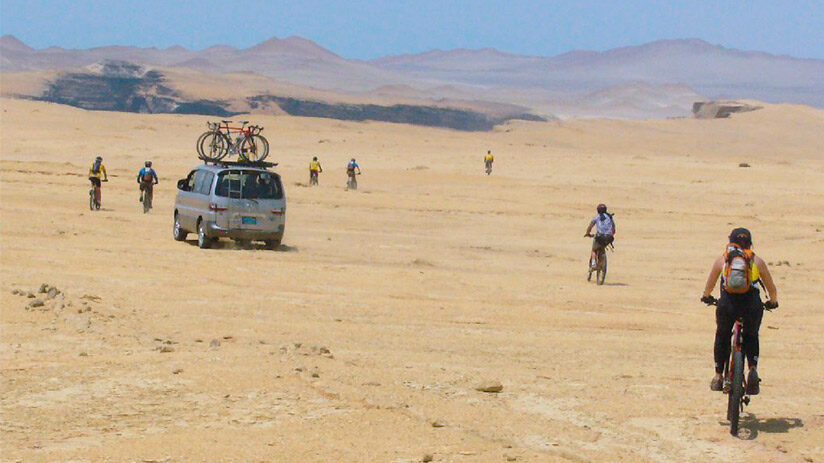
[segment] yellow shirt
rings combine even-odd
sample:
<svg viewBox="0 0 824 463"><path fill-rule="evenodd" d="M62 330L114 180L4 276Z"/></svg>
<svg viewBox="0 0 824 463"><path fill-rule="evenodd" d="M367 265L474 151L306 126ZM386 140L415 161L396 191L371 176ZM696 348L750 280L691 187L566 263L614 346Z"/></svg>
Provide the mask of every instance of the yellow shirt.
<svg viewBox="0 0 824 463"><path fill-rule="evenodd" d="M319 172L321 171L321 167L319 162L317 161L313 161L311 162L310 163L310 171L315 172Z"/></svg>
<svg viewBox="0 0 824 463"><path fill-rule="evenodd" d="M491 162L495 159L494 158L491 154L487 154L485 157L485 162Z"/></svg>
<svg viewBox="0 0 824 463"><path fill-rule="evenodd" d="M99 172L95 173L94 170L94 164L93 162L89 170L89 175L90 179L92 177L101 178L101 175L107 175L105 166L101 163L99 167Z"/></svg>

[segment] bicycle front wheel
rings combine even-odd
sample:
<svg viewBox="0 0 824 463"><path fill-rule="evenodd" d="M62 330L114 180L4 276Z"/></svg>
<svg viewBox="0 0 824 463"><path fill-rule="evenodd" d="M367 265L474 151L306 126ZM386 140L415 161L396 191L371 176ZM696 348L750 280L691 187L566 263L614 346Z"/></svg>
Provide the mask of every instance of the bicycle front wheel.
<svg viewBox="0 0 824 463"><path fill-rule="evenodd" d="M218 161L228 154L229 141L224 134L217 132L206 132L198 139L197 146L198 153L201 158L206 161Z"/></svg>
<svg viewBox="0 0 824 463"><path fill-rule="evenodd" d="M257 162L262 161L268 156L269 148L268 140L264 137L258 134L254 134L246 137L241 143L239 153L239 157L245 161Z"/></svg>
<svg viewBox="0 0 824 463"><path fill-rule="evenodd" d="M733 353L732 382L728 396L728 418L730 422L730 433L734 436L738 434L740 414L744 392L744 356L742 352L737 351Z"/></svg>
<svg viewBox="0 0 824 463"><path fill-rule="evenodd" d="M606 276L607 270L607 257L604 251L600 256L599 261L599 267L597 275L597 285L603 285Z"/></svg>

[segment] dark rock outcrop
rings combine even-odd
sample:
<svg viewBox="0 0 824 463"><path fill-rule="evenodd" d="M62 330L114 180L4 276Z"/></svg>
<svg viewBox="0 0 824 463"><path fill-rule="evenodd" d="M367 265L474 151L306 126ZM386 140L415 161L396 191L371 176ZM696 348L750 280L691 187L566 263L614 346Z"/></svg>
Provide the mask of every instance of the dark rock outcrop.
<svg viewBox="0 0 824 463"><path fill-rule="evenodd" d="M448 128L466 131L489 131L496 125L512 119L539 121L546 121L542 117L530 114L519 114L494 118L482 113L468 110L442 107L399 104L387 106L368 104L329 103L325 102L267 95L259 95L246 99L252 109L264 109L273 103L288 114L296 116L319 117L357 121L378 121Z"/></svg>

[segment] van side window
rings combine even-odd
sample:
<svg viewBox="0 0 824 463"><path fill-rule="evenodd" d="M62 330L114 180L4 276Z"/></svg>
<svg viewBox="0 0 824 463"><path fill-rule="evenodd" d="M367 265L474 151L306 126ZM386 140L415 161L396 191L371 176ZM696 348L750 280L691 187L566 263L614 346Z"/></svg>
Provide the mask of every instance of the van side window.
<svg viewBox="0 0 824 463"><path fill-rule="evenodd" d="M194 185L193 192L207 195L211 192L209 191L214 174L208 171L202 170L197 170L194 179Z"/></svg>
<svg viewBox="0 0 824 463"><path fill-rule="evenodd" d="M196 182L197 193L204 194L209 196L211 187L214 177L214 173L207 171L202 171L203 175L199 186Z"/></svg>

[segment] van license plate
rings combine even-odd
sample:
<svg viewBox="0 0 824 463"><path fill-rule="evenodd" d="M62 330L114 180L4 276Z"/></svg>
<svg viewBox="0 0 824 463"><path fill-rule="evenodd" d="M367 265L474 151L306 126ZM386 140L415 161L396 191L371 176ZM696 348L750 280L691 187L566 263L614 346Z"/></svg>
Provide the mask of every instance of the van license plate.
<svg viewBox="0 0 824 463"><path fill-rule="evenodd" d="M246 225L248 224L253 225L257 224L257 220L256 217L248 217L244 216L243 218L242 216L242 224Z"/></svg>

